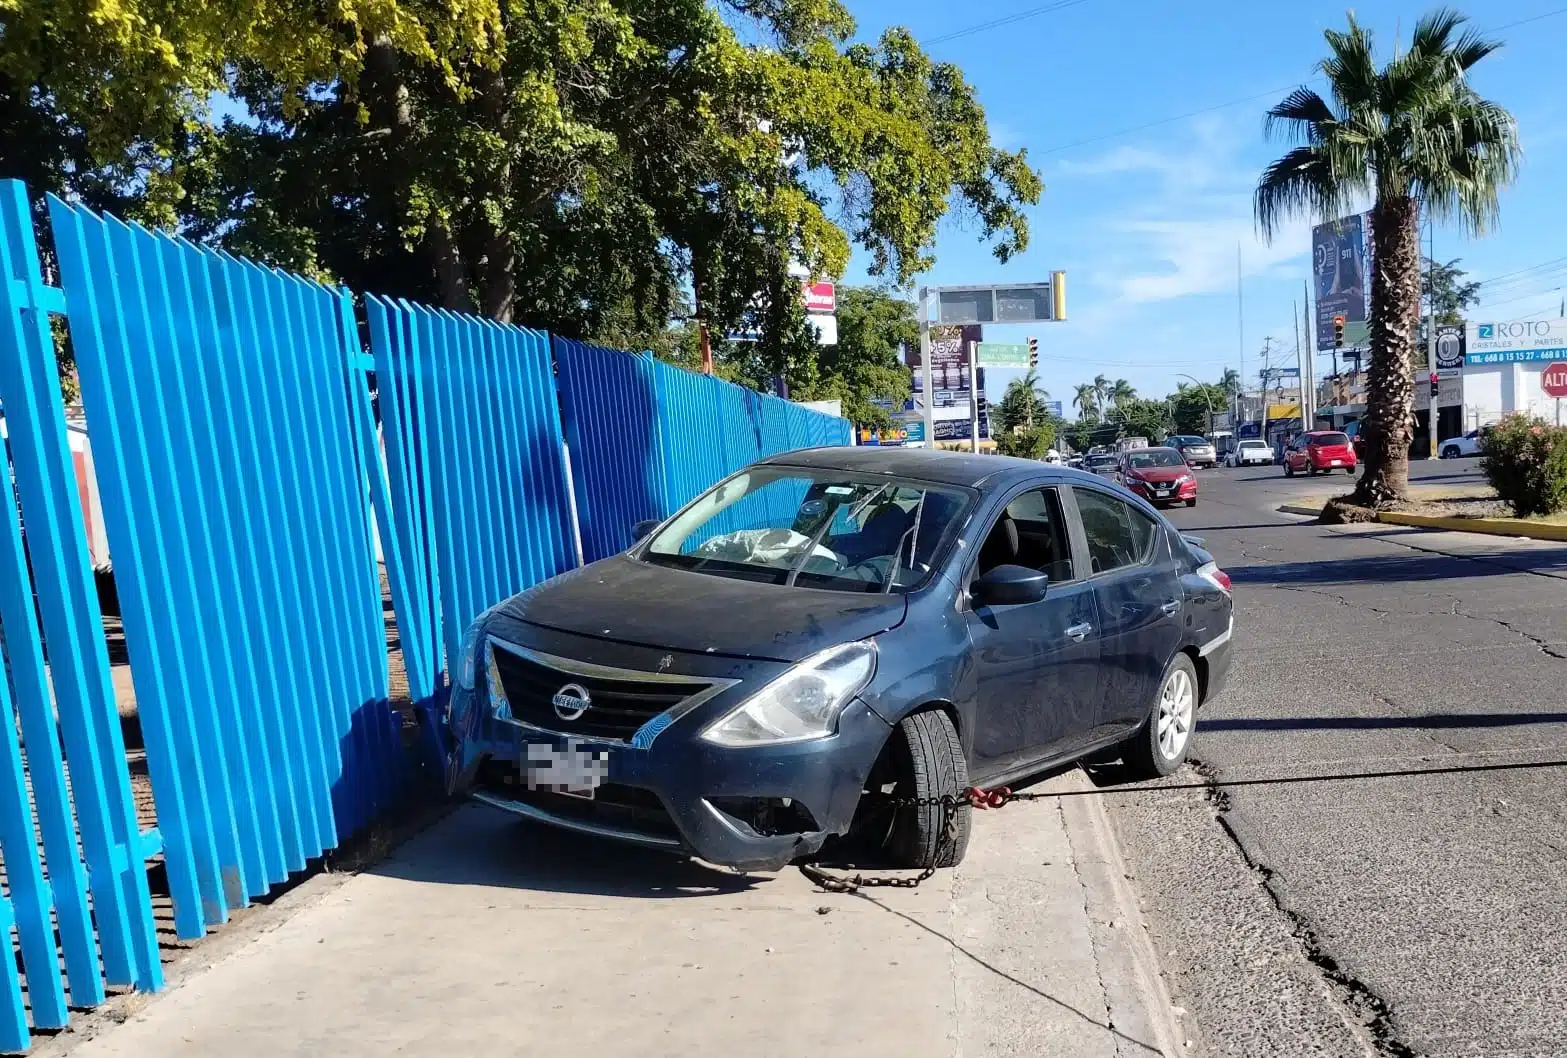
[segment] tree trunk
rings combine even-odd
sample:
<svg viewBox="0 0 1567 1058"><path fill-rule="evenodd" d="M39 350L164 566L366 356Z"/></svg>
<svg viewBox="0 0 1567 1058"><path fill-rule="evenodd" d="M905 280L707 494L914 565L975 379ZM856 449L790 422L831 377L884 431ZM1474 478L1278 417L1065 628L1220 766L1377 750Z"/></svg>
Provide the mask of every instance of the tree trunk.
<svg viewBox="0 0 1567 1058"><path fill-rule="evenodd" d="M1373 276L1371 289L1370 364L1367 380L1367 409L1363 427L1364 467L1354 495L1355 503L1378 508L1408 496L1409 452L1413 422L1413 378L1411 365L1420 308L1418 227L1418 204L1409 197L1379 199L1371 215Z"/></svg>

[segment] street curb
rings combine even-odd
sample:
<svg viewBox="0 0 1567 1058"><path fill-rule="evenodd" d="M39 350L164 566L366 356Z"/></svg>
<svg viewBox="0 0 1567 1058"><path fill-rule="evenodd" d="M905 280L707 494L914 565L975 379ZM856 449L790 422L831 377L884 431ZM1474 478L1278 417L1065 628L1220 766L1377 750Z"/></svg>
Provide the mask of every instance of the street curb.
<svg viewBox="0 0 1567 1058"><path fill-rule="evenodd" d="M1102 798L1094 795L1097 788L1080 767L1069 780L1077 796L1065 798L1080 815L1079 819L1103 866L1102 876L1082 875L1083 860L1078 860L1084 885L1091 884L1102 904L1117 909L1118 924L1111 922L1117 940L1124 945L1130 959L1132 980L1121 982L1141 999L1141 1005L1163 1058L1181 1058L1192 1054L1193 1028L1183 1024L1168 988L1138 899L1129 882L1130 875ZM1063 820L1071 828L1069 813ZM1110 968L1100 965L1102 975Z"/></svg>
<svg viewBox="0 0 1567 1058"><path fill-rule="evenodd" d="M1378 513L1379 522L1431 529L1554 541L1567 541L1567 525L1517 522L1511 520L1462 518L1417 515L1395 512Z"/></svg>
<svg viewBox="0 0 1567 1058"><path fill-rule="evenodd" d="M1375 520L1382 523L1437 530L1538 540L1567 542L1567 525L1523 522L1499 519L1467 518L1419 515L1399 512L1376 512ZM1281 513L1319 518L1322 509L1292 504L1284 504L1275 509Z"/></svg>

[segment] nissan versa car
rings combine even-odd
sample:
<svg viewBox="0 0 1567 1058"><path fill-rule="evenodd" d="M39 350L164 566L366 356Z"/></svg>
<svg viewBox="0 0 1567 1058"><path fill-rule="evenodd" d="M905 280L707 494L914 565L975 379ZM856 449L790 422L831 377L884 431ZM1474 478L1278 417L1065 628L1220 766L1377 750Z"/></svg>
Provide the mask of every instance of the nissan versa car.
<svg viewBox="0 0 1567 1058"><path fill-rule="evenodd" d="M1198 486L1197 477L1179 451L1165 446L1131 451L1123 454L1120 470L1120 482L1128 489L1157 506L1178 503L1194 508L1197 503Z"/></svg>
<svg viewBox="0 0 1567 1058"><path fill-rule="evenodd" d="M548 824L676 852L737 868L771 870L816 853L833 838L873 845L884 863L923 868L957 863L967 845L971 807L960 805L949 837L944 807L908 800L961 796L970 785L1006 783L1090 754L1121 758L1139 777L1170 774L1187 756L1199 706L1219 692L1228 674L1233 618L1229 579L1194 539L1184 538L1142 500L1091 474L1019 459L917 450L834 448L791 452L751 465L708 490L624 552L539 585L486 611L465 635L447 721L455 742L447 781L482 802Z"/></svg>

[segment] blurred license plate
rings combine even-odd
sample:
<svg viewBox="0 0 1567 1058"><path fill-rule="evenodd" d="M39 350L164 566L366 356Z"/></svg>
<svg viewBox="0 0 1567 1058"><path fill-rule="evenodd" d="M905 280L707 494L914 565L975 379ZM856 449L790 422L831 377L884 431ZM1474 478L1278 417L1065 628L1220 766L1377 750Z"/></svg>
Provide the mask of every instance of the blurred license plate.
<svg viewBox="0 0 1567 1058"><path fill-rule="evenodd" d="M1335 459L1330 461L1330 465L1336 467L1341 466L1342 460Z"/></svg>
<svg viewBox="0 0 1567 1058"><path fill-rule="evenodd" d="M608 780L608 750L590 750L569 739L564 749L548 743L534 743L527 746L526 758L522 763L525 783L529 789L540 790L592 800L598 786Z"/></svg>
<svg viewBox="0 0 1567 1058"><path fill-rule="evenodd" d="M1167 495L1170 491L1170 487L1166 486L1157 486L1154 490L1157 495Z"/></svg>

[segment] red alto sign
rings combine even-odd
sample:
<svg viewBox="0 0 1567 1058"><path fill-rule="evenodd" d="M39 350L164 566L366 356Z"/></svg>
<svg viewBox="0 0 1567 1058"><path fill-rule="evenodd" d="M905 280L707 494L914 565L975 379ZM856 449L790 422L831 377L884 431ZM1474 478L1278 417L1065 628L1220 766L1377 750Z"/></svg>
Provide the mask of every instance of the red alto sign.
<svg viewBox="0 0 1567 1058"><path fill-rule="evenodd" d="M804 305L808 312L823 313L835 313L835 285L831 282L802 283L802 290Z"/></svg>
<svg viewBox="0 0 1567 1058"><path fill-rule="evenodd" d="M1542 387L1546 395L1557 398L1567 397L1567 362L1553 362L1545 368L1542 377Z"/></svg>

